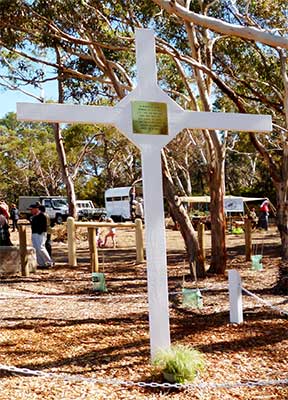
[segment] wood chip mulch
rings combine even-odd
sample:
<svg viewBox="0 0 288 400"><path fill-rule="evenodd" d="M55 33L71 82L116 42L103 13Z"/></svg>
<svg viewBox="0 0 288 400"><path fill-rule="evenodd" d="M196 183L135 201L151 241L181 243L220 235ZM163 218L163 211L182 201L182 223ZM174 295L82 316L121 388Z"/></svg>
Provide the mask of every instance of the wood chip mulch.
<svg viewBox="0 0 288 400"><path fill-rule="evenodd" d="M114 381L164 383L163 378L153 371L150 364L150 355L146 264L136 265L133 233L128 229L118 236L118 249L100 249L101 270L104 270L108 293L94 292L89 269L89 258L87 242L78 243L78 267L69 268L67 264L67 245L54 242L53 249L56 266L50 270L40 270L26 278L20 276L2 277L0 281L0 364L44 372L53 373L51 377L32 376L0 370L0 399L26 400L59 399L182 399L220 400L231 399L288 399L288 362L287 358L288 342L288 297L274 291L280 259L276 234L272 242L267 239L264 250L263 259L264 270L257 272L251 270L251 263L245 261L243 243L235 236L230 243L228 269L234 268L240 271L244 287L285 313L280 313L248 295L243 295L244 311L244 322L239 325L229 323L229 303L226 277L209 276L197 284L202 290L204 307L200 309L183 307L180 294L184 274L186 283L190 287L196 287L194 282L190 281L188 267L184 264L185 254L184 247L178 232L168 231L168 269L170 298L170 323L172 343L190 344L204 354L206 365L205 371L195 379L195 384L206 383L212 384L209 388L174 389L118 385L111 385ZM242 386L230 388L216 388L213 384L242 384L256 382L256 386ZM272 382L276 380L286 380L286 385L257 385L259 381ZM101 384L90 380L74 381L67 378L75 376L104 380Z"/></svg>

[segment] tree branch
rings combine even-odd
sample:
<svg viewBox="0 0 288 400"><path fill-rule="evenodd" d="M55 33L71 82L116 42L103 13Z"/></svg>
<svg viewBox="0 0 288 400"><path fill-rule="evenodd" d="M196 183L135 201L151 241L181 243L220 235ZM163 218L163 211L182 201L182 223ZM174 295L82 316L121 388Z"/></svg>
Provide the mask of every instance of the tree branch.
<svg viewBox="0 0 288 400"><path fill-rule="evenodd" d="M172 1L166 0L151 0L156 4L170 14L174 14L186 22L199 25L221 34L226 34L226 35L239 37L244 39L258 42L275 48L279 47L288 50L288 39L284 37L274 35L258 28L238 26L238 25L228 23L212 17L204 16L188 10L187 8L180 5L176 0Z"/></svg>

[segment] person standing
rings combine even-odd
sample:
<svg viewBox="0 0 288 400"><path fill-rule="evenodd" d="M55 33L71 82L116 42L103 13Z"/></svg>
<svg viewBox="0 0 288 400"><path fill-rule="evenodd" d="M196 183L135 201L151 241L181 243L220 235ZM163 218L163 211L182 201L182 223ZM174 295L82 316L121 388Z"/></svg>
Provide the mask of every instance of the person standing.
<svg viewBox="0 0 288 400"><path fill-rule="evenodd" d="M263 202L260 207L260 213L258 223L258 228L262 228L266 230L267 232L268 228L268 224L269 210L269 200L266 198Z"/></svg>
<svg viewBox="0 0 288 400"><path fill-rule="evenodd" d="M135 208L137 203L136 200L136 191L135 186L132 186L132 187L129 194L130 213L130 217L133 222L134 222L135 216Z"/></svg>
<svg viewBox="0 0 288 400"><path fill-rule="evenodd" d="M49 216L46 212L46 209L44 205L39 205L39 208L40 212L44 214L46 218L47 222L47 236L45 244L45 246L50 257L52 257L52 243L51 245L52 228L51 221Z"/></svg>
<svg viewBox="0 0 288 400"><path fill-rule="evenodd" d="M4 215L7 220L10 218L9 207L7 203L3 200L0 200L0 206L3 212L2 211L2 215Z"/></svg>
<svg viewBox="0 0 288 400"><path fill-rule="evenodd" d="M137 218L142 220L143 222L144 216L143 201L140 197L139 199L138 197L135 209L135 219L137 219Z"/></svg>
<svg viewBox="0 0 288 400"><path fill-rule="evenodd" d="M4 210L0 205L0 246L12 246L12 244L10 239L9 226L8 220L6 217L6 210Z"/></svg>
<svg viewBox="0 0 288 400"><path fill-rule="evenodd" d="M248 218L251 222L251 228L254 229L256 228L258 219L257 216L255 208L254 207L249 211Z"/></svg>
<svg viewBox="0 0 288 400"><path fill-rule="evenodd" d="M39 211L39 206L36 204L31 204L30 208L32 216L31 220L32 240L32 244L35 249L38 267L43 268L48 268L53 266L53 262L45 246L47 238L47 219L44 213Z"/></svg>
<svg viewBox="0 0 288 400"><path fill-rule="evenodd" d="M12 229L13 233L17 228L18 231L18 229L19 211L16 206L15 204L12 204L10 212L10 217L12 221Z"/></svg>

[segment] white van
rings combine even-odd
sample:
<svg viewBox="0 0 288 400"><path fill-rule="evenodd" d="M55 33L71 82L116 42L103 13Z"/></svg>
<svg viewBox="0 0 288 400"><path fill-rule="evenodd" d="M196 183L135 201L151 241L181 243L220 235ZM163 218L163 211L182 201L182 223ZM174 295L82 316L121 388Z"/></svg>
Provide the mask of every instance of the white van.
<svg viewBox="0 0 288 400"><path fill-rule="evenodd" d="M131 219L130 206L130 192L133 187L130 186L126 187L111 188L106 190L105 193L105 206L107 214L107 217L111 217L113 219L127 220Z"/></svg>

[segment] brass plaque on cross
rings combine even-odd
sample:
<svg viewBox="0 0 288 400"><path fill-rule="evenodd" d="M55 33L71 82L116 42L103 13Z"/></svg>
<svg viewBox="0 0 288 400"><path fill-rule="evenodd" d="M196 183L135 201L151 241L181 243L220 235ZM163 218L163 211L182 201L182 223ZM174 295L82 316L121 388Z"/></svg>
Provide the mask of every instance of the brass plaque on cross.
<svg viewBox="0 0 288 400"><path fill-rule="evenodd" d="M165 103L156 102L136 101L131 101L132 109L132 118L133 132L136 134L163 135L168 135L168 121L167 104Z"/></svg>

